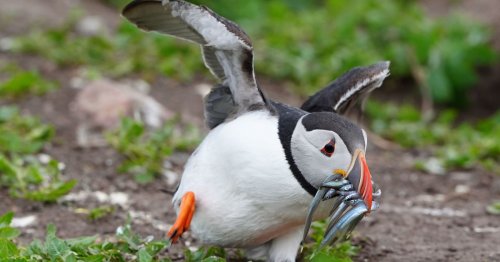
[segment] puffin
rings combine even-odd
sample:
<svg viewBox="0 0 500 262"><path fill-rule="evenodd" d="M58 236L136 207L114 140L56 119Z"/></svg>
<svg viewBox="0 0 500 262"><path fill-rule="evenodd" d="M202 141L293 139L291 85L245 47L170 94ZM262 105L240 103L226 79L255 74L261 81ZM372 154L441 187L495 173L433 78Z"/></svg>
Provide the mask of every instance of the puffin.
<svg viewBox="0 0 500 262"><path fill-rule="evenodd" d="M354 192L365 208L363 214L368 213L377 206L372 178L366 159L367 133L344 115L362 109L363 103L371 92L382 85L383 80L389 75L389 62L383 61L369 66L353 68L312 96L299 108L268 99L255 77L253 47L250 37L235 23L217 14L209 8L181 0L134 0L123 9L122 15L140 29L168 35L199 44L202 52L204 64L219 81L204 98L204 114L209 132L187 161L178 188L173 197L173 205L178 217L167 234L174 243L189 229L195 238L203 244L246 249L248 258L272 261L295 261L310 220L325 219L332 213L342 213L332 211L331 200L322 201L314 206L315 213L309 217L311 201L323 186L327 178L335 174L343 179L336 192ZM340 219L332 222L333 227L338 226ZM353 226L344 223L340 227Z"/></svg>

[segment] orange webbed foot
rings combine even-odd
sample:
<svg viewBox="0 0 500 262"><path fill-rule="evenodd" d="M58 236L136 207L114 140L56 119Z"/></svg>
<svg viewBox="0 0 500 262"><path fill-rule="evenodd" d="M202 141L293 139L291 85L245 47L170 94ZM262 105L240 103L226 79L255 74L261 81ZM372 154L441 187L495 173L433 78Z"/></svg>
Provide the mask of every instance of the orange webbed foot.
<svg viewBox="0 0 500 262"><path fill-rule="evenodd" d="M174 244L182 234L188 230L195 210L195 196L193 192L186 192L182 198L181 202L180 207L179 213L175 222L167 234L167 235Z"/></svg>

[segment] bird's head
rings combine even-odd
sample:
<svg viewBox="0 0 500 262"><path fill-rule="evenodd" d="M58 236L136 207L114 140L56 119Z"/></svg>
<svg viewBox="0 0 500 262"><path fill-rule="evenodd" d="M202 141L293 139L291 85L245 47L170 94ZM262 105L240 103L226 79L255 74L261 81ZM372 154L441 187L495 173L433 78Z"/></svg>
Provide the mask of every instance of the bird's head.
<svg viewBox="0 0 500 262"><path fill-rule="evenodd" d="M365 131L356 125L344 118L334 113L326 112L315 112L303 116L298 122L292 135L290 144L292 156L298 168L308 183L317 188L324 182L325 178L329 176L333 173L341 174L349 180L362 197L369 211L372 205L372 181L370 172L365 158L365 154L367 143L367 137Z"/></svg>

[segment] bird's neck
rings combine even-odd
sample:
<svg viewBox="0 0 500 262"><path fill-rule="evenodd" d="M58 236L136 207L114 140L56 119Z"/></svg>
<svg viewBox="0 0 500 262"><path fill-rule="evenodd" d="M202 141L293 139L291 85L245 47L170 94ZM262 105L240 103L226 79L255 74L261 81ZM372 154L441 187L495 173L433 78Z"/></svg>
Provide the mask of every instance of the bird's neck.
<svg viewBox="0 0 500 262"><path fill-rule="evenodd" d="M316 194L317 189L308 182L300 171L292 155L291 142L292 136L299 119L307 113L303 110L278 103L273 103L273 105L279 115L278 130L279 137L285 153L286 159L289 165L290 170L303 189L313 196Z"/></svg>

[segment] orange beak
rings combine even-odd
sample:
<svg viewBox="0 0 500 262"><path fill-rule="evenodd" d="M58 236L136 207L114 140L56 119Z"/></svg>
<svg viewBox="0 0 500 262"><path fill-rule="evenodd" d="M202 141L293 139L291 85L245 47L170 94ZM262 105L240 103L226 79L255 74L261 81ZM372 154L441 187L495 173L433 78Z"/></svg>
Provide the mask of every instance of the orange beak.
<svg viewBox="0 0 500 262"><path fill-rule="evenodd" d="M367 165L364 151L357 149L355 153L351 162L351 166L347 178L352 184L364 201L369 212L371 211L372 203L372 196L373 190L371 174Z"/></svg>

